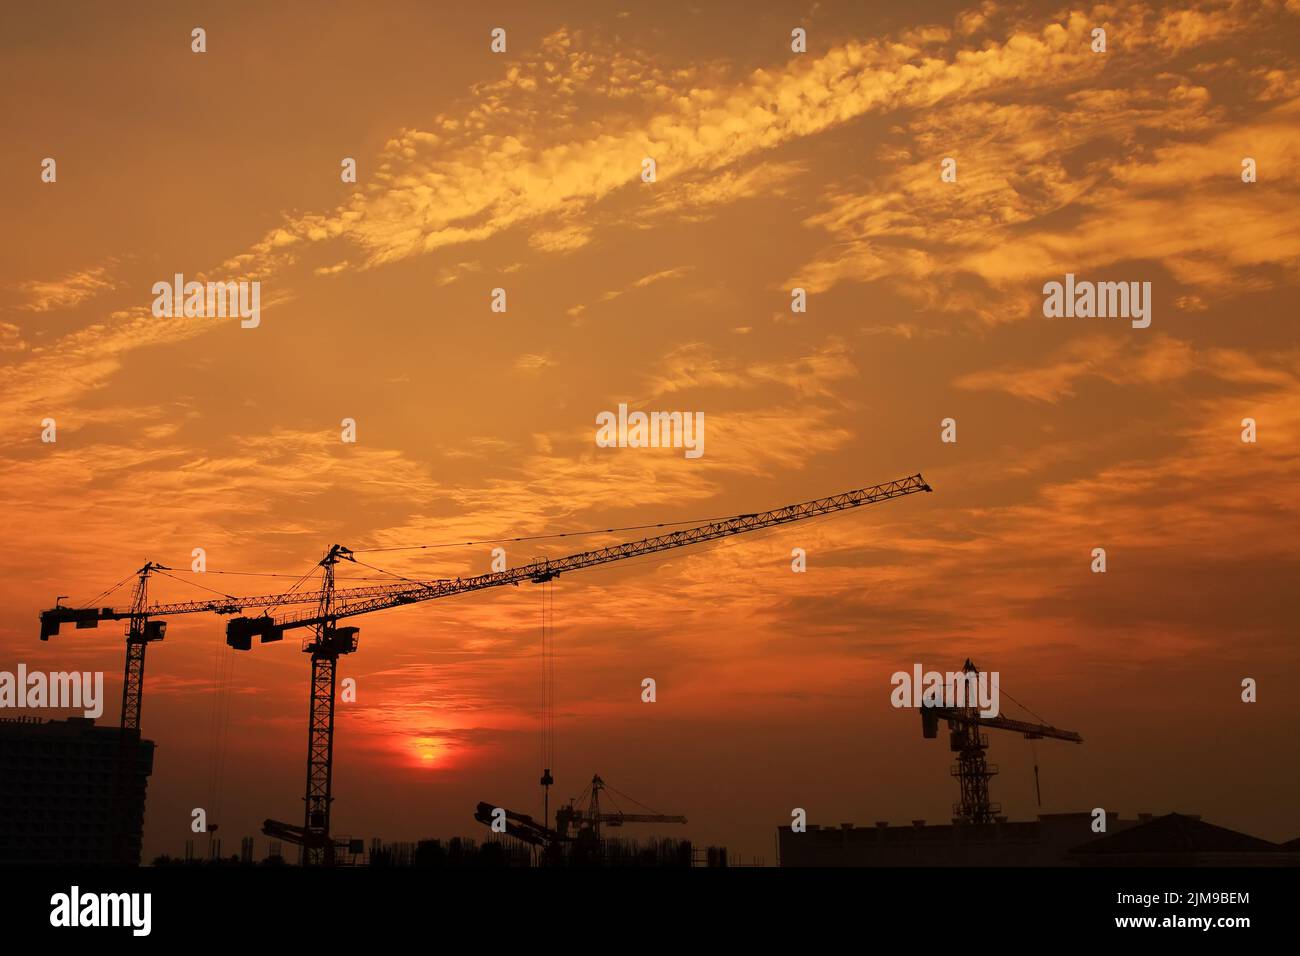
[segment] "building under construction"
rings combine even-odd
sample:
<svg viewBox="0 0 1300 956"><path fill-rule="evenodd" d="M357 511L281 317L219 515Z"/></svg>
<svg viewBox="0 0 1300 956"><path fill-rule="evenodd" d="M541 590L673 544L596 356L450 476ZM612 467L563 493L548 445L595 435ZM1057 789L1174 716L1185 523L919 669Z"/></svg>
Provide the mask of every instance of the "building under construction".
<svg viewBox="0 0 1300 956"><path fill-rule="evenodd" d="M139 732L98 726L88 717L71 717L64 721L44 721L34 717L0 719L0 864L105 864L136 865L140 863L147 782L153 767L154 742L140 738Z"/></svg>
<svg viewBox="0 0 1300 956"><path fill-rule="evenodd" d="M725 849L696 847L690 840L666 839L649 840L605 839L597 847L591 844L570 844L548 858L539 854L535 845L514 835L497 835L481 841L459 837L444 841L432 839L403 843L385 843L374 841L367 860L371 867L524 868L542 865L566 867L601 867L680 868L695 866L718 866L727 864Z"/></svg>

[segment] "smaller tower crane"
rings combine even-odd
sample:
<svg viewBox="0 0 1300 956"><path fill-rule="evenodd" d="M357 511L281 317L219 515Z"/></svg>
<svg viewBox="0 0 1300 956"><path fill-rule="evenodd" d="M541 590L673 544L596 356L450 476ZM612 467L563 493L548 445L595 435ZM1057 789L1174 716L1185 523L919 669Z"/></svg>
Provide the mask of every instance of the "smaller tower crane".
<svg viewBox="0 0 1300 956"><path fill-rule="evenodd" d="M551 828L548 821L539 822L531 816L483 802L476 806L475 820L488 826L539 848L545 861L551 863L571 862L578 858L569 853L576 848L580 857L600 859L602 855L602 827L620 827L629 823L653 823L686 824L688 819L682 815L657 813L611 787L597 774L583 792L556 811L555 827ZM648 812L626 812L608 795L605 800L615 805L613 811L602 806L601 793L611 791L630 803L636 804Z"/></svg>
<svg viewBox="0 0 1300 956"><path fill-rule="evenodd" d="M120 726L124 730L139 730L143 696L145 659L148 644L163 640L167 625L165 621L150 620L150 614L155 611L147 606L148 583L153 572L171 570L155 562L147 562L137 573L129 610L117 611L112 608L64 608L56 599L56 607L41 613L40 640L45 641L58 634L61 623L73 623L77 629L97 628L100 620L127 620L125 666Z"/></svg>
<svg viewBox="0 0 1300 956"><path fill-rule="evenodd" d="M602 826L619 827L627 823L662 823L687 824L686 816L657 813L653 811L645 813L626 813L616 804L613 812L601 808L601 793L608 788L618 795L619 791L608 787L599 775L593 775L591 783L578 797L571 800L567 806L560 807L556 813L556 829L562 837L568 838L572 829L574 839L589 839L599 844ZM586 808L581 808L578 803L589 794L589 801ZM638 802L623 794L619 794L632 803Z"/></svg>
<svg viewBox="0 0 1300 956"><path fill-rule="evenodd" d="M953 818L969 823L991 823L1001 810L1001 805L990 801L988 780L999 772L997 766L987 762L988 736L981 731L985 729L1004 730L1022 734L1027 739L1051 738L1082 744L1082 738L1076 731L1064 730L1045 724L1037 724L1001 717L984 717L968 694L967 706L955 707L924 706L920 708L923 735L927 740L936 738L939 720L948 721L950 749L957 754L957 763L952 766L950 773L959 780L960 800L953 805ZM967 658L961 672L969 679L974 679L978 674L977 667Z"/></svg>

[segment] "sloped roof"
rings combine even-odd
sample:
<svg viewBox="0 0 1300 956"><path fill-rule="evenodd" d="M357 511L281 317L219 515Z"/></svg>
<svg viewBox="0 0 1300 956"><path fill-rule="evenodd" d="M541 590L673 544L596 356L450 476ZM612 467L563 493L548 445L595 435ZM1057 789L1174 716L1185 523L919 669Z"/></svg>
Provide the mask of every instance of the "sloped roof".
<svg viewBox="0 0 1300 956"><path fill-rule="evenodd" d="M1120 832L1094 840L1070 850L1071 855L1154 853L1191 853L1208 852L1229 853L1252 852L1275 852L1281 849L1277 844L1176 813L1171 813Z"/></svg>

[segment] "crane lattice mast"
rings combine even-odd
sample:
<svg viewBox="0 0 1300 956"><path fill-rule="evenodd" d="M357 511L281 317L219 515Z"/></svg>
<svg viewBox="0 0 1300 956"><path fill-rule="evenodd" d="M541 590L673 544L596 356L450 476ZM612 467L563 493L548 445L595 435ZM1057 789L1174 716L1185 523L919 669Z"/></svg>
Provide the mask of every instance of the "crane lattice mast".
<svg viewBox="0 0 1300 956"><path fill-rule="evenodd" d="M955 707L922 706L921 711L923 737L930 739L936 738L938 721L948 721L951 751L957 754L957 761L949 771L959 782L960 799L953 806L953 817L966 823L992 823L1001 810L1001 805L990 801L989 778L999 773L997 765L988 763L986 757L989 741L984 729L1002 730L1020 734L1027 739L1051 738L1082 744L1083 739L1077 732L998 716L986 717L981 715L979 706L968 692L965 706ZM968 658L961 670L968 680L974 680L980 672Z"/></svg>

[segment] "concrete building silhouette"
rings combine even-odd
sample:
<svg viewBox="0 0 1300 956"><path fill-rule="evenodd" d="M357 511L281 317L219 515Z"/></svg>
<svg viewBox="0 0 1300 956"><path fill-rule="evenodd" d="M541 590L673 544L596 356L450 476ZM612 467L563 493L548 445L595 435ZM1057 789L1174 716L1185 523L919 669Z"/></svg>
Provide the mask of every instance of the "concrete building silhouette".
<svg viewBox="0 0 1300 956"><path fill-rule="evenodd" d="M62 721L46 721L33 717L0 719L0 864L140 864L147 781L153 769L154 742L140 738L138 731L129 731L125 741L118 727L98 727L90 718L72 717ZM119 755L124 760L120 785L117 773Z"/></svg>
<svg viewBox="0 0 1300 956"><path fill-rule="evenodd" d="M922 819L909 826L894 826L881 822L867 829L844 823L838 827L808 826L805 833L794 833L788 825L778 828L781 867L919 867L1196 866L1249 865L1284 866L1300 864L1300 853L1289 845L1280 845L1200 821L1200 817L1173 813L1161 816L1143 813L1136 820L1108 814L1105 833L1093 833L1091 812L1041 814L1036 821L1008 822L1004 816L989 824L957 823L927 827Z"/></svg>
<svg viewBox="0 0 1300 956"><path fill-rule="evenodd" d="M1281 845L1202 821L1198 816L1169 813L1121 833L1110 834L1069 851L1069 857L1082 866L1215 866L1300 866L1300 848L1294 840Z"/></svg>
<svg viewBox="0 0 1300 956"><path fill-rule="evenodd" d="M1039 815L1038 820L1010 822L1003 816L988 824L959 823L926 826L924 820L913 820L910 826L892 826L883 821L862 829L849 823L834 827L809 825L805 833L794 833L788 825L779 828L780 866L785 867L858 866L862 867L1059 866L1074 865L1066 852L1105 834L1092 833L1092 814L1082 812ZM1108 832L1115 833L1133 827L1138 821L1113 814L1107 818Z"/></svg>

